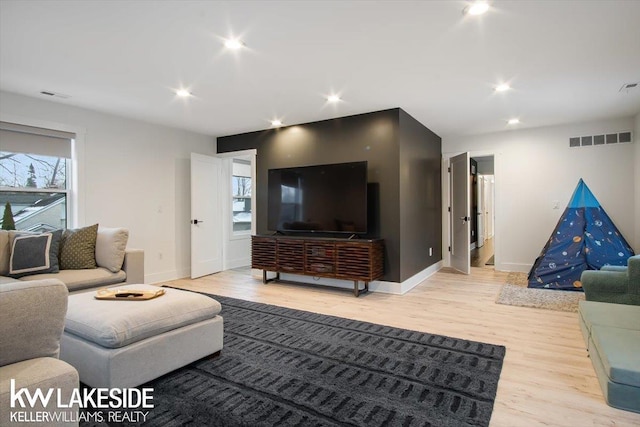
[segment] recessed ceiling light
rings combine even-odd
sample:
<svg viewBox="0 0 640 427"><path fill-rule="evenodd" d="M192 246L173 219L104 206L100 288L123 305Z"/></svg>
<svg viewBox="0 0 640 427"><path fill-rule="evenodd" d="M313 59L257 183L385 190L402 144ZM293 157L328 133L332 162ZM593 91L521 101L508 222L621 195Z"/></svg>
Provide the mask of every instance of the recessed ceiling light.
<svg viewBox="0 0 640 427"><path fill-rule="evenodd" d="M230 39L226 39L224 43L225 47L232 50L236 50L240 49L245 46L243 42L239 39L235 38L228 38Z"/></svg>
<svg viewBox="0 0 640 427"><path fill-rule="evenodd" d="M481 15L485 13L489 10L489 5L487 2L483 1L477 1L467 6L463 9L463 14L467 14L477 16L477 15Z"/></svg>
<svg viewBox="0 0 640 427"><path fill-rule="evenodd" d="M336 94L332 94L327 97L327 101L331 103L336 103L340 101L341 100L340 96Z"/></svg>
<svg viewBox="0 0 640 427"><path fill-rule="evenodd" d="M282 126L282 121L277 119L273 120L271 122L272 127L278 127Z"/></svg>
<svg viewBox="0 0 640 427"><path fill-rule="evenodd" d="M519 124L520 122L521 121L517 118L513 118L509 120L508 119L508 124L511 125Z"/></svg>
<svg viewBox="0 0 640 427"><path fill-rule="evenodd" d="M185 89L178 89L180 90L176 90L176 95L180 97L188 97L192 96L192 94L189 90Z"/></svg>
<svg viewBox="0 0 640 427"><path fill-rule="evenodd" d="M510 85L506 83L502 83L495 87L495 91L498 92L503 92L507 91L511 89Z"/></svg>

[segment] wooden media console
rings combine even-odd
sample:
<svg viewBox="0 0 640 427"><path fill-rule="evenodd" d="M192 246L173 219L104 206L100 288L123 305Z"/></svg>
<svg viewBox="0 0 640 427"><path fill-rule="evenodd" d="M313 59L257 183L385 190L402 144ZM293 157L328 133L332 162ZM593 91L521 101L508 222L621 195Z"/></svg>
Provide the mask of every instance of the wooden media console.
<svg viewBox="0 0 640 427"><path fill-rule="evenodd" d="M361 291L357 282L364 281L364 291L368 291L369 282L381 278L384 273L384 243L383 239L361 240L352 240L333 238L320 238L310 237L257 235L252 237L252 268L263 270L263 283L273 280L279 280L280 273L286 273L349 280L354 282L354 295L357 297ZM273 279L267 279L267 271L275 272L277 276Z"/></svg>

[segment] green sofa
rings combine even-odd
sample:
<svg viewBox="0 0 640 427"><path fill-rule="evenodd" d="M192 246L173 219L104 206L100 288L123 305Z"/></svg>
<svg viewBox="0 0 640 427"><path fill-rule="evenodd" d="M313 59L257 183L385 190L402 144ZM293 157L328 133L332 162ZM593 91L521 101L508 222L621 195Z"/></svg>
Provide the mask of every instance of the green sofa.
<svg viewBox="0 0 640 427"><path fill-rule="evenodd" d="M580 326L588 351L606 401L610 406L635 412L640 412L640 305L619 304L593 301L580 301L579 308L579 318Z"/></svg>
<svg viewBox="0 0 640 427"><path fill-rule="evenodd" d="M584 271L581 276L581 280L585 295L586 301L593 301L622 304L635 305L640 305L640 255L636 255L628 259L628 267L606 266L601 269L596 271L590 270Z"/></svg>

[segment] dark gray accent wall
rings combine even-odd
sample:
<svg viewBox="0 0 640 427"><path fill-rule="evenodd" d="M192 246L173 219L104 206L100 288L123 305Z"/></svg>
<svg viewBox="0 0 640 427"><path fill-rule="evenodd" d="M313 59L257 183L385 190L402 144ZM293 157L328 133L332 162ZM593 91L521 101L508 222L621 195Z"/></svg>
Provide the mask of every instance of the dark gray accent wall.
<svg viewBox="0 0 640 427"><path fill-rule="evenodd" d="M440 187L438 183L437 199L427 203L420 197L414 197L418 187L424 188L426 183L405 183L408 198L401 200L401 165L406 164L418 180L426 179L437 172L425 170L436 167L439 181L440 171L440 139L400 108L280 128L217 138L218 154L248 149L257 149L255 194L256 200L256 228L258 233L268 233L273 231L267 229L267 178L269 169L334 163L368 161L369 201L370 206L369 227L369 237L379 237L385 239L385 275L382 280L393 282L400 282L441 259L441 242L434 249L434 257L419 258L411 253L414 245L423 246L416 238L408 237L407 243L403 244L401 230L403 220L401 207L406 210L405 217L411 221L407 224L418 224L415 212L425 212L422 205L426 203L433 209L433 205L441 206ZM441 220L438 216L437 221L419 227L431 227L429 232L420 232L421 235L441 235ZM431 146L424 154L420 144ZM438 161L429 160L436 150ZM401 151L406 151L406 160L401 161ZM409 158L414 154L419 157L415 162ZM403 141L401 135L406 135L407 141ZM403 124L408 130L401 131ZM439 141L435 146L433 137Z"/></svg>
<svg viewBox="0 0 640 427"><path fill-rule="evenodd" d="M400 198L401 252L400 281L404 281L442 259L442 229L441 138L400 108L399 114L400 168Z"/></svg>

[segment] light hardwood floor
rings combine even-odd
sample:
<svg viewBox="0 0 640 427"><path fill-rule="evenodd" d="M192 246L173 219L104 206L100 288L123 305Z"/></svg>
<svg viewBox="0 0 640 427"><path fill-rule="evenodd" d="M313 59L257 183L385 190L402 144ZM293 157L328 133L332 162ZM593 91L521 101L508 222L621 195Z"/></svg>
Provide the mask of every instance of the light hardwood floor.
<svg viewBox="0 0 640 427"><path fill-rule="evenodd" d="M606 405L590 360L587 356L575 313L500 305L494 302L508 274L488 268L473 268L469 276L441 270L403 296L378 293L369 293L356 298L348 290L309 285L278 283L263 284L259 278L252 277L248 271L227 271L194 280L182 279L166 283L171 286L365 321L403 328L503 345L507 348L490 426L640 426L640 414L615 409Z"/></svg>

